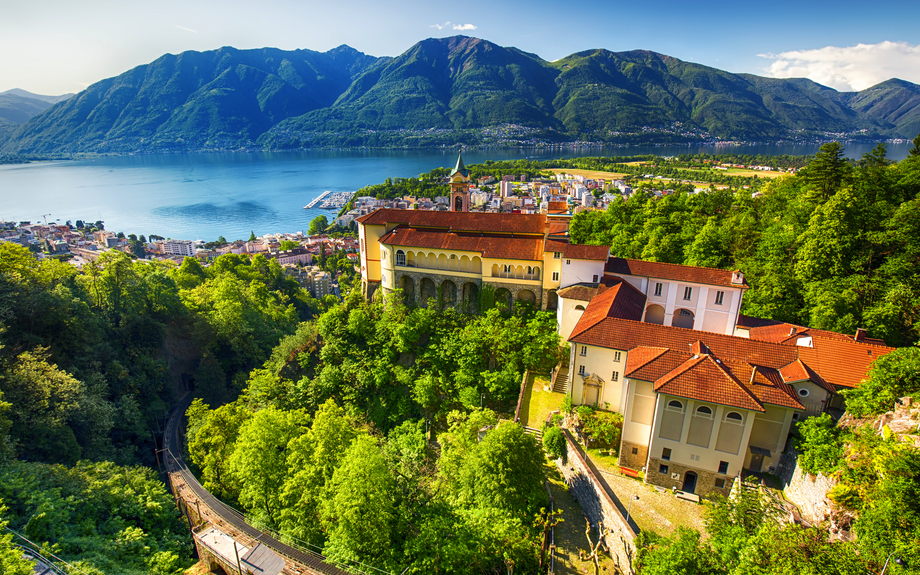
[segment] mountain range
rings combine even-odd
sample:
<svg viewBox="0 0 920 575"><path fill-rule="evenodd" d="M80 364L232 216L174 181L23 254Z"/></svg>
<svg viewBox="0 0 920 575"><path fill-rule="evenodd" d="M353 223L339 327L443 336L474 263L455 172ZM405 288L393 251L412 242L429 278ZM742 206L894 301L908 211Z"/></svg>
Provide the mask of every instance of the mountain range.
<svg viewBox="0 0 920 575"><path fill-rule="evenodd" d="M67 99L74 94L68 94L57 96L48 96L36 94L20 89L12 89L0 93L0 143L19 126L25 123L34 116L48 108L53 104Z"/></svg>
<svg viewBox="0 0 920 575"><path fill-rule="evenodd" d="M230 149L284 149L323 146L417 146L460 143L518 143L526 139L608 141L771 140L834 136L914 138L920 131L920 86L895 78L858 92L839 92L806 79L779 79L731 73L648 51L613 52L601 49L584 51L550 63L530 53L475 38L458 36L420 41L398 57L372 57L344 45L329 51L222 48L214 51L171 54L95 84L80 93L35 112L1 140L3 154L35 154Z"/></svg>

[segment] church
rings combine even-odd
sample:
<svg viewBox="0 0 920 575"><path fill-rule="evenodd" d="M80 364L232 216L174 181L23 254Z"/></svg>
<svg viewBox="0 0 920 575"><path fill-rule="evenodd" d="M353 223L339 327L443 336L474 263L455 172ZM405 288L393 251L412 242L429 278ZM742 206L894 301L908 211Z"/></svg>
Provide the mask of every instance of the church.
<svg viewBox="0 0 920 575"><path fill-rule="evenodd" d="M693 495L727 494L742 471L775 472L794 423L802 418L843 409L840 391L858 386L876 359L893 351L881 341L869 338L863 329L850 336L741 314L744 293L749 288L743 272L610 257L609 247L570 244L567 218L544 214L469 213L469 173L460 156L449 177L451 212L381 209L358 218L362 288L365 297L400 290L406 305L454 307L468 313L479 313L480 294L487 285L494 290L496 302L510 308L518 301L556 312L558 333L570 346L569 364L553 373L575 405L587 405L624 415L618 462L624 472L644 476L646 482Z"/></svg>

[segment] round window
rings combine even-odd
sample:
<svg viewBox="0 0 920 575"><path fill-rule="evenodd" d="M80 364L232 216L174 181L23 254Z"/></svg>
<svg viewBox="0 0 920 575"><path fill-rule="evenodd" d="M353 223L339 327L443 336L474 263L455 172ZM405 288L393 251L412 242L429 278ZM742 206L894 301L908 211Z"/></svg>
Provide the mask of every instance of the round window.
<svg viewBox="0 0 920 575"><path fill-rule="evenodd" d="M802 397L806 397L809 395L809 391L808 390L803 388L798 391L798 394Z"/></svg>

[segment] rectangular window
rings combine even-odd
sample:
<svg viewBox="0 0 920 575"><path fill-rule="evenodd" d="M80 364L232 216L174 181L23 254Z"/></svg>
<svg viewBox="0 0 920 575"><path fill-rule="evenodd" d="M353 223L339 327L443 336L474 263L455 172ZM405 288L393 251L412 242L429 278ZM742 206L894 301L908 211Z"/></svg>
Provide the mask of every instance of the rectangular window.
<svg viewBox="0 0 920 575"><path fill-rule="evenodd" d="M718 473L722 474L726 474L728 470L729 463L725 461L719 461Z"/></svg>
<svg viewBox="0 0 920 575"><path fill-rule="evenodd" d="M559 281L559 272L553 272L552 275L552 281Z"/></svg>
<svg viewBox="0 0 920 575"><path fill-rule="evenodd" d="M660 464L659 467L659 473L662 474L668 474L669 470L669 469L668 465Z"/></svg>
<svg viewBox="0 0 920 575"><path fill-rule="evenodd" d="M716 292L715 303L717 305L723 305L724 293L724 291L718 291Z"/></svg>
<svg viewBox="0 0 920 575"><path fill-rule="evenodd" d="M715 480L715 487L721 489L725 487L725 480L720 478Z"/></svg>
<svg viewBox="0 0 920 575"><path fill-rule="evenodd" d="M598 281L598 275L594 274L596 275L593 275L592 283L597 283Z"/></svg>
<svg viewBox="0 0 920 575"><path fill-rule="evenodd" d="M620 362L621 360L621 352L619 351L615 351L614 356L614 361L616 362Z"/></svg>
<svg viewBox="0 0 920 575"><path fill-rule="evenodd" d="M566 265L570 265L571 264L571 260L569 259L566 260Z"/></svg>
<svg viewBox="0 0 920 575"><path fill-rule="evenodd" d="M798 413L793 413L792 420L793 421L798 421L800 416L800 414Z"/></svg>
<svg viewBox="0 0 920 575"><path fill-rule="evenodd" d="M554 256L553 254L554 259L560 259L561 257L561 253L559 252L554 252Z"/></svg>
<svg viewBox="0 0 920 575"><path fill-rule="evenodd" d="M654 291L654 295L659 297L662 295L662 291L663 285L662 283L656 283L655 289Z"/></svg>
<svg viewBox="0 0 920 575"><path fill-rule="evenodd" d="M585 367L586 366L583 365L579 366L578 375L585 375Z"/></svg>
<svg viewBox="0 0 920 575"><path fill-rule="evenodd" d="M637 447L633 447L631 450L631 452L633 455L637 455L638 453L638 449Z"/></svg>
<svg viewBox="0 0 920 575"><path fill-rule="evenodd" d="M587 347L585 346L581 346L580 351L580 355L582 356L586 356L587 354Z"/></svg>
<svg viewBox="0 0 920 575"><path fill-rule="evenodd" d="M692 287L685 287L683 299L686 300L690 300L692 296Z"/></svg>
<svg viewBox="0 0 920 575"><path fill-rule="evenodd" d="M661 459L670 461L671 454L672 452L670 448L663 448L662 455Z"/></svg>
<svg viewBox="0 0 920 575"><path fill-rule="evenodd" d="M612 374L612 381L614 381L614 382L619 380L619 372L617 371L613 371Z"/></svg>

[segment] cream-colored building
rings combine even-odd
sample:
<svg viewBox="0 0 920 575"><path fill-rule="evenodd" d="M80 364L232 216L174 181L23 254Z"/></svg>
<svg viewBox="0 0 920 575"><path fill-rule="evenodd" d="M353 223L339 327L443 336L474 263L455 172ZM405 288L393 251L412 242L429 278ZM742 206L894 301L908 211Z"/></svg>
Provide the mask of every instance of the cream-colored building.
<svg viewBox="0 0 920 575"><path fill-rule="evenodd" d="M432 298L441 306L453 306L465 311L478 311L481 292L486 285L495 290L495 301L510 309L516 302L528 302L542 309L556 309L559 288L587 279L599 280L610 249L605 246L578 246L567 243L567 223L555 221L544 214L507 214L381 209L359 218L360 266L363 294L370 298L379 289L386 293L400 289L407 304L426 306Z"/></svg>
<svg viewBox="0 0 920 575"><path fill-rule="evenodd" d="M560 290L557 316L571 346L569 392L575 405L584 404L623 414L624 419L619 458L621 467L644 471L648 483L698 494L726 493L743 469L768 472L776 470L793 422L840 404L837 391L859 385L875 359L892 350L861 332L854 337L737 314L746 284L738 272L612 259L607 262L605 277L598 283L579 284ZM693 321L680 328L680 308L692 311ZM692 288L688 303L681 303L687 287ZM656 304L664 313L649 313Z"/></svg>

